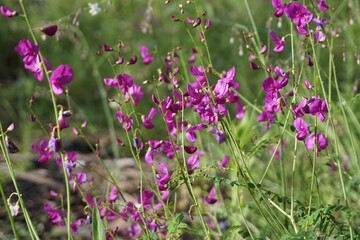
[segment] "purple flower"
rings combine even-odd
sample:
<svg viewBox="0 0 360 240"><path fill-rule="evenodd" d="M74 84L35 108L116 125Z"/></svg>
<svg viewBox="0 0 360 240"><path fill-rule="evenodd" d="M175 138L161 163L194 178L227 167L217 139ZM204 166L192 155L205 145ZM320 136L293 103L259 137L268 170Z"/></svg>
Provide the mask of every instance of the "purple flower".
<svg viewBox="0 0 360 240"><path fill-rule="evenodd" d="M49 152L54 153L58 152L59 151L61 146L59 138L55 137L52 136L49 141L47 147Z"/></svg>
<svg viewBox="0 0 360 240"><path fill-rule="evenodd" d="M275 32L271 30L269 33L269 34L271 41L275 43L275 46L273 50L278 53L283 51L285 46L285 42L284 38L280 39L276 34Z"/></svg>
<svg viewBox="0 0 360 240"><path fill-rule="evenodd" d="M212 187L210 190L209 194L207 194L209 195L205 197L205 201L209 204L215 204L217 201L218 200L214 198L215 192L215 187Z"/></svg>
<svg viewBox="0 0 360 240"><path fill-rule="evenodd" d="M143 59L143 63L144 65L148 65L153 61L153 57L150 53L149 55L148 48L145 46L141 46L139 49L140 52Z"/></svg>
<svg viewBox="0 0 360 240"><path fill-rule="evenodd" d="M126 131L129 131L131 129L133 122L133 118L128 116L124 113L122 111L118 110L115 115L116 115L117 118L120 124L122 124L122 128Z"/></svg>
<svg viewBox="0 0 360 240"><path fill-rule="evenodd" d="M0 7L0 11L3 16L7 18L10 18L15 16L19 14L17 12L10 9L2 5Z"/></svg>
<svg viewBox="0 0 360 240"><path fill-rule="evenodd" d="M317 99L310 103L309 110L312 115L317 115L318 119L322 122L324 122L325 118L326 118L325 113L329 112L328 111L327 105L325 100Z"/></svg>
<svg viewBox="0 0 360 240"><path fill-rule="evenodd" d="M141 196L139 194L137 197L137 202L143 206L145 210L149 210L152 204L153 199L155 195L152 191L146 189L142 191Z"/></svg>
<svg viewBox="0 0 360 240"><path fill-rule="evenodd" d="M320 30L316 31L314 33L314 40L317 42L321 43L325 41L326 39L326 35Z"/></svg>
<svg viewBox="0 0 360 240"><path fill-rule="evenodd" d="M129 236L133 238L140 238L142 234L142 230L139 224L135 223L134 222L128 230Z"/></svg>
<svg viewBox="0 0 360 240"><path fill-rule="evenodd" d="M140 137L135 136L133 139L133 147L139 150L142 150L144 148L144 144Z"/></svg>
<svg viewBox="0 0 360 240"><path fill-rule="evenodd" d="M57 95L58 95L62 94L64 90L63 87L65 85L70 83L73 79L73 72L71 67L67 65L60 65L59 67L54 70L49 80L52 86L53 92Z"/></svg>
<svg viewBox="0 0 360 240"><path fill-rule="evenodd" d="M193 146L184 146L184 149L186 153L191 154L192 154L197 151L197 147Z"/></svg>
<svg viewBox="0 0 360 240"><path fill-rule="evenodd" d="M187 161L188 173L191 174L193 173L194 169L198 167L200 164L200 157L204 155L205 154L201 151L197 151L197 152L190 156Z"/></svg>
<svg viewBox="0 0 360 240"><path fill-rule="evenodd" d="M14 144L12 140L8 139L7 135L6 137L6 146L9 153L16 153L20 151L18 147Z"/></svg>
<svg viewBox="0 0 360 240"><path fill-rule="evenodd" d="M298 132L297 136L296 136L298 140L304 140L306 137L309 131L307 126L305 122L302 118L296 118L294 121L294 126L295 128Z"/></svg>
<svg viewBox="0 0 360 240"><path fill-rule="evenodd" d="M317 5L320 11L325 11L329 9L329 7L325 2L325 0L318 0L318 4Z"/></svg>
<svg viewBox="0 0 360 240"><path fill-rule="evenodd" d="M48 36L54 36L56 33L58 29L58 26L56 25L50 25L42 28L40 28L40 32L41 31Z"/></svg>
<svg viewBox="0 0 360 240"><path fill-rule="evenodd" d="M226 74L222 79L218 80L214 88L215 98L215 99L217 103L224 103L225 101L224 97L229 94L229 88L233 85L234 81L234 78L236 74L235 69L235 67L232 67Z"/></svg>
<svg viewBox="0 0 360 240"><path fill-rule="evenodd" d="M135 54L127 63L127 65L132 65L136 63L137 61L137 57Z"/></svg>
<svg viewBox="0 0 360 240"><path fill-rule="evenodd" d="M297 2L293 2L286 5L285 12L286 16L292 20L297 26L297 30L299 34L305 35L307 34L307 30L305 27L311 22L313 18L313 14L310 13L307 8L302 5L302 4Z"/></svg>
<svg viewBox="0 0 360 240"><path fill-rule="evenodd" d="M305 79L304 82L304 86L305 84L306 89L311 89L312 87L309 81Z"/></svg>
<svg viewBox="0 0 360 240"><path fill-rule="evenodd" d="M103 44L102 49L106 52L113 51L113 48L106 44Z"/></svg>
<svg viewBox="0 0 360 240"><path fill-rule="evenodd" d="M283 4L281 0L272 0L272 4L275 9L277 9L275 13L274 14L275 17L281 17L283 14L285 9L285 5Z"/></svg>
<svg viewBox="0 0 360 240"><path fill-rule="evenodd" d="M40 81L42 81L44 74L43 75L43 70L41 64L41 60L39 54L39 50L38 46L27 40L21 40L15 48L15 50L19 55L23 56L23 60L25 69L34 73L34 77ZM51 70L52 68L51 64L43 57L44 62L47 70Z"/></svg>
<svg viewBox="0 0 360 240"><path fill-rule="evenodd" d="M210 133L215 134L216 134L216 139L220 145L221 144L224 142L225 142L226 138L226 136L223 131L212 127L210 129Z"/></svg>
<svg viewBox="0 0 360 240"><path fill-rule="evenodd" d="M55 209L51 207L49 203L45 203L44 206L44 210L48 213L48 217L51 222L59 226L63 226L64 224L63 220L62 218L66 215L64 211Z"/></svg>
<svg viewBox="0 0 360 240"><path fill-rule="evenodd" d="M155 115L157 111L156 112L156 108L151 108L149 113L147 117L142 116L142 118L141 116L142 122L143 124L146 129L151 129L155 127L155 125L151 122Z"/></svg>
<svg viewBox="0 0 360 240"><path fill-rule="evenodd" d="M230 159L230 158L227 154L222 161L217 165L222 168L226 168L228 166Z"/></svg>
<svg viewBox="0 0 360 240"><path fill-rule="evenodd" d="M78 227L81 226L84 219L82 218L80 218L70 224L70 226L72 234L77 234L78 232Z"/></svg>
<svg viewBox="0 0 360 240"><path fill-rule="evenodd" d="M60 129L60 130L64 129L69 128L70 125L69 124L67 120L66 119L66 118L71 116L72 115L70 111L63 111L63 109L61 109L59 113L59 118L58 118Z"/></svg>
<svg viewBox="0 0 360 240"><path fill-rule="evenodd" d="M77 185L82 185L86 183L87 181L87 177L86 173L77 173L74 175L75 179L74 178L70 176L69 179L70 186L71 185L73 185L73 188L74 192L77 192L78 188L77 189Z"/></svg>
<svg viewBox="0 0 360 240"><path fill-rule="evenodd" d="M115 202L118 197L118 190L117 188L113 186L110 190L110 192L108 196L108 202L112 203Z"/></svg>
<svg viewBox="0 0 360 240"><path fill-rule="evenodd" d="M323 26L328 20L325 18L313 18L312 21L316 24L317 28L321 29Z"/></svg>
<svg viewBox="0 0 360 240"><path fill-rule="evenodd" d="M200 25L201 23L201 19L202 18L198 17L193 21L193 28L194 28Z"/></svg>
<svg viewBox="0 0 360 240"><path fill-rule="evenodd" d="M205 23L205 29L209 29L211 26L211 22L208 18Z"/></svg>
<svg viewBox="0 0 360 240"><path fill-rule="evenodd" d="M276 118L272 112L265 111L261 113L258 117L257 121L260 122L267 122L267 128L270 128L272 121L273 123L276 119Z"/></svg>
<svg viewBox="0 0 360 240"><path fill-rule="evenodd" d="M189 127L186 132L186 136L187 140L191 142L195 142L197 137L195 131L202 130L202 129L206 129L208 126L205 124L197 124L197 125Z"/></svg>
<svg viewBox="0 0 360 240"><path fill-rule="evenodd" d="M317 133L316 136L316 142L317 150L317 154L322 150L327 148L328 144L327 138L322 134L321 133ZM314 150L315 142L315 135L313 132L307 139L306 137L305 143L306 147L311 150Z"/></svg>
<svg viewBox="0 0 360 240"><path fill-rule="evenodd" d="M38 152L36 153L40 154L40 158L38 160L39 163L44 163L51 159L53 155L53 152L50 152L48 146L48 140L41 140L39 144L39 145L32 144L32 150Z"/></svg>
<svg viewBox="0 0 360 240"><path fill-rule="evenodd" d="M166 190L167 186L166 186L169 181L170 181L170 177L171 175L168 170L165 164L160 162L159 165L160 169L161 170L157 172L157 177L156 177L158 185L160 191Z"/></svg>

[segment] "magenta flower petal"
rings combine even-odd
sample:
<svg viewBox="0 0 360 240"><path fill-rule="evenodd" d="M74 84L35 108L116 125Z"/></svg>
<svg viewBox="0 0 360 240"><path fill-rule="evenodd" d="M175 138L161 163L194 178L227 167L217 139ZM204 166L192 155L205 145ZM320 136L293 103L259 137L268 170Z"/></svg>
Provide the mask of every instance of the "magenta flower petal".
<svg viewBox="0 0 360 240"><path fill-rule="evenodd" d="M71 67L67 65L61 65L56 69L54 70L49 80L52 86L53 90L53 92L57 95L59 95L63 93L63 86L70 83L73 79L73 72Z"/></svg>
<svg viewBox="0 0 360 240"><path fill-rule="evenodd" d="M230 159L230 158L227 154L222 161L218 164L220 166L218 167L225 168L228 166Z"/></svg>
<svg viewBox="0 0 360 240"><path fill-rule="evenodd" d="M3 16L7 18L10 18L16 16L18 13L17 12L10 9L2 5L1 7L0 5L0 11Z"/></svg>
<svg viewBox="0 0 360 240"><path fill-rule="evenodd" d="M42 28L40 28L40 32L41 31L48 36L54 36L56 33L58 29L58 26L56 25L50 25Z"/></svg>
<svg viewBox="0 0 360 240"><path fill-rule="evenodd" d="M275 43L275 46L273 50L278 53L283 51L285 46L285 42L284 39L280 39L276 34L275 32L271 30L269 33L269 34L271 41Z"/></svg>
<svg viewBox="0 0 360 240"><path fill-rule="evenodd" d="M325 11L329 9L329 7L325 2L325 0L318 0L318 4L317 5L320 11Z"/></svg>
<svg viewBox="0 0 360 240"><path fill-rule="evenodd" d="M205 201L209 204L215 204L217 201L218 200L214 198L215 192L215 187L212 187L207 197L205 197Z"/></svg>

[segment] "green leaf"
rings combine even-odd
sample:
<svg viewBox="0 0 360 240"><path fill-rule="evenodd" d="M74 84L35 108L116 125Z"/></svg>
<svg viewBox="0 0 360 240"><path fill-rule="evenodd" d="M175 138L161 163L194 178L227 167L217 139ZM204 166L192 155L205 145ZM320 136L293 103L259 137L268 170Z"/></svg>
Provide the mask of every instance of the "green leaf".
<svg viewBox="0 0 360 240"><path fill-rule="evenodd" d="M105 232L105 228L100 216L97 204L94 204L94 206L92 216L92 236L94 240L106 240Z"/></svg>

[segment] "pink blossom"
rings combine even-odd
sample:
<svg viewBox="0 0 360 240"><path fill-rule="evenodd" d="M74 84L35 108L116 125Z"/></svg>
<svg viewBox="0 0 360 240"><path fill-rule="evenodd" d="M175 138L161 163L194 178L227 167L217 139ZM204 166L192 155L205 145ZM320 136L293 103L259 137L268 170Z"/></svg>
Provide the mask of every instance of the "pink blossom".
<svg viewBox="0 0 360 240"><path fill-rule="evenodd" d="M69 84L73 79L73 72L71 67L67 65L60 65L59 67L54 70L51 76L49 81L52 86L52 89L55 94L58 95L62 94L64 91L63 86Z"/></svg>
<svg viewBox="0 0 360 240"><path fill-rule="evenodd" d="M325 11L329 9L329 7L325 2L325 0L318 0L318 4L317 5L320 11Z"/></svg>
<svg viewBox="0 0 360 240"><path fill-rule="evenodd" d="M285 46L285 42L284 38L281 38L281 39L277 36L275 32L271 30L269 33L271 41L275 43L275 46L273 50L278 53L283 51Z"/></svg>
<svg viewBox="0 0 360 240"><path fill-rule="evenodd" d="M143 64L146 65L150 65L153 60L153 56L148 52L148 48L145 46L141 46L139 49L140 52L143 59Z"/></svg>
<svg viewBox="0 0 360 240"><path fill-rule="evenodd" d="M7 18L10 18L15 16L19 14L15 11L11 10L11 9L6 7L3 5L0 6L0 11L3 16Z"/></svg>
<svg viewBox="0 0 360 240"><path fill-rule="evenodd" d="M209 204L215 204L217 201L218 200L214 198L215 192L215 187L212 187L210 190L209 194L207 194L209 195L205 197L205 201Z"/></svg>
<svg viewBox="0 0 360 240"><path fill-rule="evenodd" d="M294 121L294 126L295 128L298 132L297 136L296 136L298 140L304 140L306 137L309 131L305 121L301 118L296 118Z"/></svg>

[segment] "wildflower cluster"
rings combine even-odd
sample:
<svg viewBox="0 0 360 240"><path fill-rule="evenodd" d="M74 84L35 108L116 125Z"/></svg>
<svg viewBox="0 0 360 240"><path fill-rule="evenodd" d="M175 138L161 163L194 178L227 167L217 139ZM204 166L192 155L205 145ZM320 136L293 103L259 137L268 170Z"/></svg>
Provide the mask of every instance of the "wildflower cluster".
<svg viewBox="0 0 360 240"><path fill-rule="evenodd" d="M301 73L297 73L294 39L314 49L318 45L325 46L328 41L324 26L329 20L321 17L329 8L325 0L312 1L308 4L295 1L272 0L273 14L280 21L284 18L290 24L291 34L282 36L270 27L266 31L269 44L262 44L258 32L244 34L246 40L251 70L263 69L265 74L258 86L264 99L261 109L241 94L244 88L243 82L240 88L239 74L244 71L234 63L219 71L211 58L207 38L214 26L206 12L200 12L197 1L187 0L185 4L175 2L178 15L170 16L171 24L182 23L191 41L191 46L178 46L163 54L151 43L131 43L130 50L121 39L114 44L104 43L98 45L98 50L92 57L105 58L114 73L100 78L99 91L109 115L110 142L118 151L126 147L137 167L138 182L118 181L118 168L103 160L104 153L99 138L93 146L83 132L88 123L77 124L78 115L72 107L70 95L76 69L67 64L55 63L56 59L45 58L26 14L0 5L0 14L6 18L25 16L32 38L19 41L14 50L21 57L25 69L33 74L37 84L47 84L49 98L53 106L53 120L45 125L31 108L37 99L34 95L29 100L30 120L39 123L46 136L30 147L37 155L37 162L46 166L53 164L61 170L64 177L66 201L63 191L50 191L49 196L42 208L51 223L58 227L66 227L69 240L79 233L81 228L92 229L85 236L103 239L115 239L119 236L135 239L179 239L187 227L195 228L201 225L202 231L194 230L207 239L243 238L246 234L256 239L262 233L255 223L260 215L270 227L264 231L274 238L288 238L292 233L295 238L305 238L310 231L317 232L317 221L325 222L335 229L332 212L335 207L328 210L315 206L312 200L317 179L315 158L330 155L328 128L322 127L331 120L330 98L318 89L317 79L304 79L304 72L320 73L317 59L311 57L311 52L301 58L302 64ZM278 161L281 166L281 184L270 178L270 188L265 180L273 159L264 168L263 145L273 141L272 137L258 141L256 132L263 134L265 138L277 129L273 126L283 126L283 131L274 136L279 137L278 146L272 148L273 157L281 160L284 150L290 156L294 156L292 174L296 172L297 144L301 142L313 168L309 190L309 198L295 195L295 175L287 176L284 161ZM93 153L94 162L104 168L92 170L81 160L78 152L64 149L64 134L71 134L84 139ZM9 195L7 209L11 216L19 215L23 197L19 192ZM15 129L13 123L3 132L0 124L0 135L8 153L16 153L20 151L7 135ZM51 24L37 29L47 36L56 36L61 25ZM86 8L93 18L102 11L102 3L89 3ZM339 167L339 171L345 202L344 211L351 219L342 173ZM287 148L285 130L295 141L294 154ZM284 56L291 44L291 66L287 59L278 58L272 63L266 62L276 56ZM152 0L148 2L146 29L151 29ZM72 209L74 196L81 198L82 210ZM122 188L134 184L136 191L124 193ZM291 181L291 197L287 196L287 180ZM329 161L333 170L340 162ZM264 175L259 179L254 172L259 170ZM280 213L286 217L286 225L282 222ZM10 201L15 194L18 198L18 202ZM345 231L352 231L352 225L347 226ZM339 235L343 234L342 225L339 229ZM244 222L245 228L238 223Z"/></svg>

